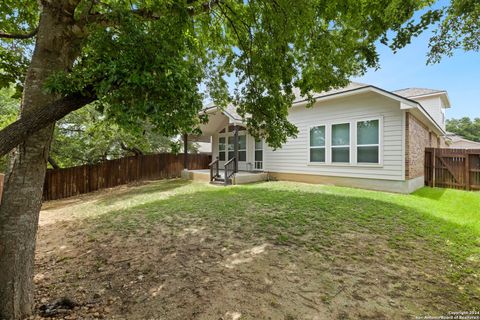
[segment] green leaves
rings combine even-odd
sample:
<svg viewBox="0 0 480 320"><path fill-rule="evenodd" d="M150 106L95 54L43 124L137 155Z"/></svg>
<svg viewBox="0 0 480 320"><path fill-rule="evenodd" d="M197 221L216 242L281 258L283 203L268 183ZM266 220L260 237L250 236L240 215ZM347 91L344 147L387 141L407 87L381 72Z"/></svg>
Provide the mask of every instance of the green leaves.
<svg viewBox="0 0 480 320"><path fill-rule="evenodd" d="M93 87L104 114L124 127L134 127L146 121L167 136L193 131L202 120L198 116L206 97L213 100L217 106L224 107L232 102L238 107L238 113L246 119L250 133L258 137L263 136L271 147L278 148L289 138L296 136L297 130L287 119L289 109L294 98L293 88L298 87L302 95L310 98L313 91L318 92L345 85L350 77L361 75L369 67L378 67L378 55L374 44L391 29L398 29L418 10L430 2L411 0L346 0L338 1L316 0L253 0L249 1L237 0L208 1L196 0L133 0L128 2L112 0L97 1L81 0L72 13L77 22L75 35L81 38L81 51L72 70L52 76L46 83L46 92L66 94ZM34 25L37 9L33 4L27 10L28 15L19 15L24 22L21 28L28 30ZM4 82L12 82L14 71L8 71ZM58 6L74 6L75 2L63 0ZM12 51L6 46L0 46L4 53L12 56ZM15 8L13 2L7 1L8 9ZM13 24L14 19L6 25L13 31Z"/></svg>
<svg viewBox="0 0 480 320"><path fill-rule="evenodd" d="M471 119L467 117L464 117L460 119L449 119L446 123L446 127L447 131L452 132L469 140L480 142L480 118Z"/></svg>
<svg viewBox="0 0 480 320"><path fill-rule="evenodd" d="M476 0L452 0L449 4L438 9L431 9L422 14L419 19L413 19L409 21L405 25L394 28L395 34L390 44L386 36L382 40L383 44L388 44L395 51L404 47L410 43L412 38L418 36L428 28L434 26L433 35L430 39L429 46L430 50L427 55L427 64L432 64L439 63L444 56L452 56L455 50L462 49L466 51L480 51L480 3Z"/></svg>

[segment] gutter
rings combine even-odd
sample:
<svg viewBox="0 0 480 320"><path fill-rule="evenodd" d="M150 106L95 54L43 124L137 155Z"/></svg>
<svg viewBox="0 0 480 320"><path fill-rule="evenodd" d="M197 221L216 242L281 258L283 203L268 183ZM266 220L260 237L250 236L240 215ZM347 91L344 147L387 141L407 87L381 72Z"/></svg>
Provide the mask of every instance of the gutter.
<svg viewBox="0 0 480 320"><path fill-rule="evenodd" d="M427 117L445 137L446 133L438 124L433 118L420 103L416 101L399 95L394 93L372 85L364 86L348 90L315 97L314 98L316 101L333 96L351 93L362 90L370 88L371 89L377 90L385 94L394 96L397 100L406 101L409 105L413 105L417 106L421 110L423 114L427 116ZM295 101L292 105L296 105L304 103L308 101L308 98L303 100Z"/></svg>
<svg viewBox="0 0 480 320"><path fill-rule="evenodd" d="M419 107L419 109L430 121L435 126L444 137L446 136L445 130L440 127L437 122L433 118L420 103L414 100L404 97L392 92L383 89L372 85L368 85L360 87L351 89L339 92L313 97L314 100L317 101L338 95L342 95L350 93L354 93L361 90L370 89L376 90L386 95L392 95L398 100L402 101L407 102L408 105L413 105ZM240 121L240 123L244 123L242 119L238 119L234 117L229 113L225 110L220 110L223 112L233 121ZM308 99L301 100L292 102L292 106L302 104L308 101ZM212 109L219 109L215 106L214 106L201 110L206 111Z"/></svg>

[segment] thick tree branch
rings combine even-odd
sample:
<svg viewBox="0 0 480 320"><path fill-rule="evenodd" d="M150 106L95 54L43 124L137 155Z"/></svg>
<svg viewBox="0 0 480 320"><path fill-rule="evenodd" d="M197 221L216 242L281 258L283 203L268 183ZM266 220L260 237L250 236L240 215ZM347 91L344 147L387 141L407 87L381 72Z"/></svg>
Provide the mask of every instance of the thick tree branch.
<svg viewBox="0 0 480 320"><path fill-rule="evenodd" d="M50 156L48 157L48 161L53 168L56 169L60 169L60 167L56 161Z"/></svg>
<svg viewBox="0 0 480 320"><path fill-rule="evenodd" d="M39 109L24 115L15 122L6 127L0 131L0 156L4 155L23 142L30 135L62 118L71 112L76 110L96 100L98 98L93 94L76 93L68 96Z"/></svg>
<svg viewBox="0 0 480 320"><path fill-rule="evenodd" d="M135 147L128 147L125 143L121 141L120 144L120 148L121 146L122 150L130 152L136 155L136 156L140 155L144 155L143 151L138 148L134 146Z"/></svg>
<svg viewBox="0 0 480 320"><path fill-rule="evenodd" d="M37 34L38 30L38 27L36 28L30 32L25 34L13 34L7 33L0 31L0 38L13 39L28 39L33 37Z"/></svg>

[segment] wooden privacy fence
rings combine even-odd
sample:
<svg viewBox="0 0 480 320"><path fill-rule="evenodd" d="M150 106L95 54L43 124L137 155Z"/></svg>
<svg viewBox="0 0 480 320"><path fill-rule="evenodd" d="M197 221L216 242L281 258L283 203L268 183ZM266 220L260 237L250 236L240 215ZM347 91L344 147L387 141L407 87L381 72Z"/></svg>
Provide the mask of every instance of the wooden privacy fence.
<svg viewBox="0 0 480 320"><path fill-rule="evenodd" d="M456 149L426 148L425 153L425 183L427 186L459 189L472 190L480 190L480 149Z"/></svg>
<svg viewBox="0 0 480 320"><path fill-rule="evenodd" d="M110 160L94 165L85 165L62 169L49 169L46 174L43 195L43 200L50 200L59 199L125 184L136 181L175 178L180 177L183 169L183 154L158 154L154 155L148 155L128 157L114 160ZM211 155L201 154L188 154L189 165L189 169L206 169L211 159Z"/></svg>

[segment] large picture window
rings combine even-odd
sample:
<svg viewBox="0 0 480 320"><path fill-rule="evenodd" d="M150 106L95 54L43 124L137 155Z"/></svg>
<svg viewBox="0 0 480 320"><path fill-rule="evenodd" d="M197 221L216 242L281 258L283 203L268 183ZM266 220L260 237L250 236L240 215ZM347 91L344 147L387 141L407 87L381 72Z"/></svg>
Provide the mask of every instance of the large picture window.
<svg viewBox="0 0 480 320"><path fill-rule="evenodd" d="M332 163L350 163L350 123L344 123L342 124L336 124L332 125L332 134L331 145Z"/></svg>
<svg viewBox="0 0 480 320"><path fill-rule="evenodd" d="M357 122L357 163L367 163L378 164L380 158L379 154L380 144L380 137L379 120L369 120L367 121L361 121Z"/></svg>
<svg viewBox="0 0 480 320"><path fill-rule="evenodd" d="M310 162L317 162L324 163L326 155L325 144L326 126L317 126L310 129Z"/></svg>

